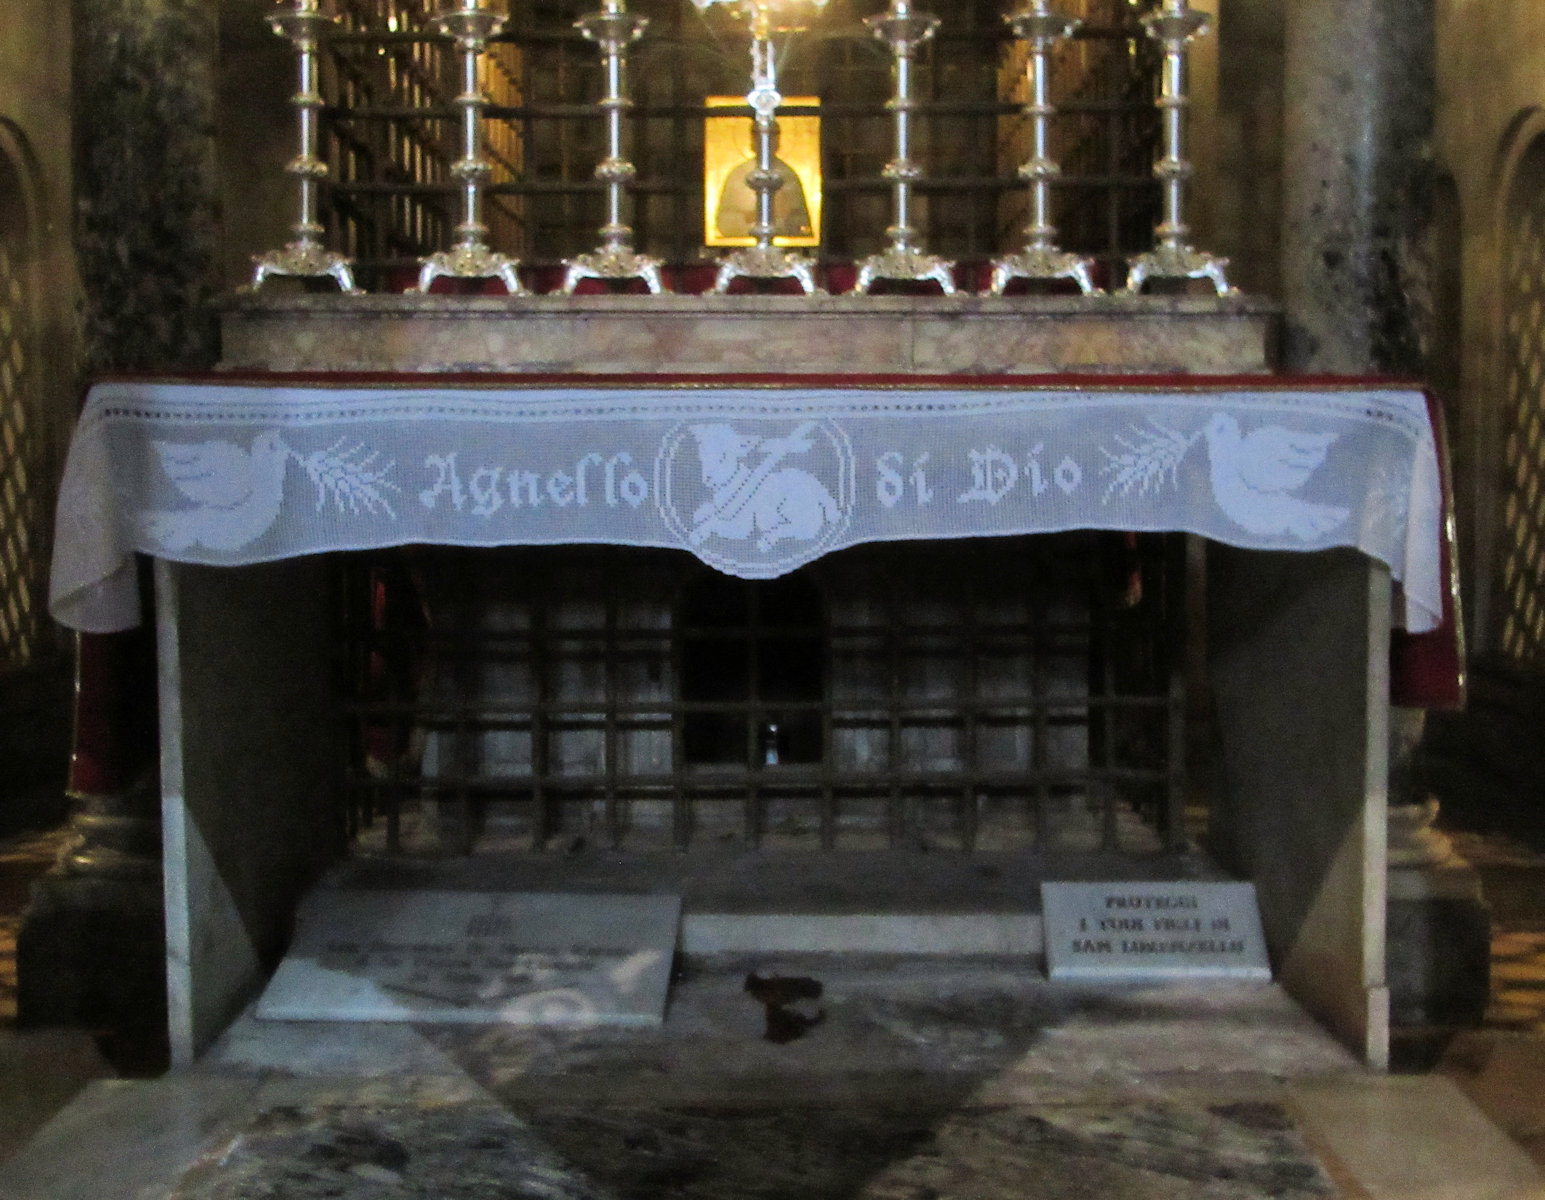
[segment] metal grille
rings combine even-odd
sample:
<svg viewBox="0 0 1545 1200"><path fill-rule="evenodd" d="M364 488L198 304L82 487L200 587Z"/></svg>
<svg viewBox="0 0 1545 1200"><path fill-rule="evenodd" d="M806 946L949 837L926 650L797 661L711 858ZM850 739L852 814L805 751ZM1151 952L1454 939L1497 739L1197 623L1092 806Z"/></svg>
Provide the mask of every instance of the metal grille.
<svg viewBox="0 0 1545 1200"><path fill-rule="evenodd" d="M423 550L347 561L343 644L349 648L344 702L357 752L350 782L355 827L384 817L388 846L416 843L460 853L491 840L541 850L581 840L631 850L737 845L798 849L975 848L1162 850L1181 845L1184 698L1179 658L1182 575L1176 536L1074 535L867 547L832 555L782 580L752 583L719 575L682 555L611 548L552 548L490 552Z"/></svg>
<svg viewBox="0 0 1545 1200"><path fill-rule="evenodd" d="M325 216L334 244L359 261L373 286L390 286L392 268L415 268L418 255L447 246L457 215L450 166L459 155L458 115L451 102L460 88L457 64L448 41L424 34L438 0L338 0L339 29L330 37L320 82L327 101L325 151L332 181ZM487 124L483 155L492 165L490 197L483 215L493 240L517 254L524 249L527 233L523 202L498 188L524 172L524 149L519 129L504 120ZM507 106L520 102L521 49L504 41L491 46L480 67L482 90L496 105Z"/></svg>
<svg viewBox="0 0 1545 1200"><path fill-rule="evenodd" d="M411 274L420 255L445 247L454 218L452 94L445 43L424 31L435 0L340 0L346 28L332 39L323 82L329 105L324 124L333 176L323 198L334 241L357 259L364 283L387 288ZM574 19L597 7L595 0L543 0L515 6L487 80L493 245L540 267L594 248L603 214L602 186L592 177L603 139L595 102L601 91L598 51L572 28ZM931 251L971 262L1020 247L1025 219L1024 185L1015 174L1025 157L1023 52L1001 22L1009 0L955 0L935 6L944 23L918 60L915 156L926 174L918 188L917 221ZM1054 128L1065 171L1057 186L1058 220L1066 247L1098 258L1118 283L1125 256L1149 248L1159 203L1151 168L1160 144L1153 95L1158 59L1135 20L1157 0L1081 0L1086 26L1059 57ZM630 7L651 19L648 34L631 52L630 154L638 169L633 223L639 248L672 264L702 260L704 97L743 94L748 84L746 46L681 0L633 0ZM884 6L876 0L833 0L814 28L792 42L779 81L785 94L820 96L826 212L821 255L830 262L857 259L881 249L890 219L889 186L880 173L891 155L890 58L861 21Z"/></svg>
<svg viewBox="0 0 1545 1200"><path fill-rule="evenodd" d="M41 606L43 575L47 560L45 513L37 471L41 445L36 424L34 390L35 358L34 294L26 269L27 233L19 199L7 206L0 192L0 669L31 665L42 651L43 624Z"/></svg>
<svg viewBox="0 0 1545 1200"><path fill-rule="evenodd" d="M1153 108L1155 82L1160 65L1156 46L1141 34L1135 19L1153 5L1117 0L1084 0L1065 9L1085 22L1077 37L1061 44L1053 56L1051 91L1059 111L1051 127L1051 151L1063 171L1056 184L1054 216L1063 247L1096 257L1109 280L1121 279L1127 255L1150 247L1160 202L1151 169L1158 153L1159 131ZM1012 43L1004 55L1001 91L1023 105L1028 99L1027 49ZM1030 129L1018 113L999 122L1006 168L1030 158ZM998 241L1005 246L1019 237L1030 216L1023 188L1004 194Z"/></svg>
<svg viewBox="0 0 1545 1200"><path fill-rule="evenodd" d="M1545 669L1545 143L1540 143L1523 162L1513 189L1504 284L1505 389L1503 399L1506 423L1501 531L1499 615L1502 653L1511 660L1538 669Z"/></svg>

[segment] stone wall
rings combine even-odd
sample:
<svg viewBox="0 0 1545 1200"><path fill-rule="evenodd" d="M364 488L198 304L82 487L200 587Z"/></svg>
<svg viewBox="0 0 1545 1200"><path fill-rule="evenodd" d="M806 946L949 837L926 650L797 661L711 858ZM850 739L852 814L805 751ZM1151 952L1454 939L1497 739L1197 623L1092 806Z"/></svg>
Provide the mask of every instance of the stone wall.
<svg viewBox="0 0 1545 1200"><path fill-rule="evenodd" d="M228 292L251 279L252 256L283 246L293 238L291 227L298 217L297 183L283 171L298 149L298 121L290 100L298 85L297 60L291 44L273 33L266 21L273 0L219 0L219 72L215 108L221 236L215 265L222 290Z"/></svg>

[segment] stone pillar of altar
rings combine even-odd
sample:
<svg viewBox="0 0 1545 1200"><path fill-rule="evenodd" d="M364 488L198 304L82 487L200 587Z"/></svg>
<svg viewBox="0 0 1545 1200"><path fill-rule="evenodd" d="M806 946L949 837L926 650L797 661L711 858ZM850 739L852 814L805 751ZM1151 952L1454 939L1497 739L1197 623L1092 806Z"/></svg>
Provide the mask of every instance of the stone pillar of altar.
<svg viewBox="0 0 1545 1200"><path fill-rule="evenodd" d="M87 371L195 369L210 367L218 356L218 333L213 308L217 240L215 93L218 6L194 0L72 0L77 259L86 300L82 318ZM19 1016L22 1022L87 1024L110 1033L106 1049L134 1046L133 1057L144 1066L148 1039L164 1040L166 1017L153 641L149 627L128 635L83 636L79 655L72 791L74 842L57 867L37 884L18 942Z"/></svg>
<svg viewBox="0 0 1545 1200"><path fill-rule="evenodd" d="M1280 270L1284 315L1281 364L1290 373L1421 375L1429 311L1420 247L1430 189L1427 147L1434 101L1432 0L1296 0L1283 8L1284 96ZM1403 805L1421 798L1408 792L1423 717L1419 710L1391 708L1388 700L1389 582L1337 580L1313 559L1277 555L1281 590L1296 597L1319 596L1323 607L1353 606L1361 616L1348 624L1367 670L1362 697L1346 696L1347 711L1366 710L1360 770L1319 784L1340 800L1315 810L1300 808L1284 826L1260 812L1261 827L1277 830L1270 848L1253 839L1249 820L1239 825L1236 849L1259 870L1261 891L1295 897L1304 920L1282 927L1275 947L1282 978L1314 1009L1316 993L1324 994L1320 1015L1349 1035L1361 1037L1374 1063L1386 1054L1392 962L1404 993L1415 979L1438 975L1417 961L1436 952L1433 945L1388 944L1388 931L1422 931L1433 924L1402 911L1423 890L1389 878L1389 799ZM1260 713L1267 724L1339 704L1322 681L1304 678L1301 695L1278 694ZM1224 765L1232 787L1260 795L1276 786L1256 771L1262 764L1247 753ZM1340 1006L1336 981L1359 980L1365 1000L1361 1013ZM1230 561L1246 554L1218 547L1218 581L1243 578ZM1296 791L1314 789L1319 767L1306 760ZM1317 620L1292 636L1323 640L1329 626ZM1360 559L1352 573L1387 577L1385 569ZM1410 1018L1412 996L1394 997L1402 1018ZM1247 747L1255 736L1271 736L1266 726L1233 742ZM1401 871L1424 868L1403 853Z"/></svg>

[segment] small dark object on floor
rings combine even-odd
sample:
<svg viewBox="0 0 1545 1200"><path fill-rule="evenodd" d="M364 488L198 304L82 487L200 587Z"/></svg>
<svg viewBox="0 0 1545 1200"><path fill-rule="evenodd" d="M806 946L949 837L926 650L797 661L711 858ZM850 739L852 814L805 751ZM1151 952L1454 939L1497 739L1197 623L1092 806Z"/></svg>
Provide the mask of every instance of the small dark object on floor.
<svg viewBox="0 0 1545 1200"><path fill-rule="evenodd" d="M766 1007L765 1040L781 1045L797 1040L825 1019L825 1010L817 1010L813 1015L787 1006L820 999L824 986L814 978L801 976L787 977L774 975L763 977L753 972L747 975L744 986L747 993Z"/></svg>
<svg viewBox="0 0 1545 1200"><path fill-rule="evenodd" d="M747 975L744 986L746 992L759 1002L769 1006L787 1005L802 1000L815 1000L821 997L823 990L822 984L814 978L801 976L789 977L773 975L764 978L753 972Z"/></svg>
<svg viewBox="0 0 1545 1200"><path fill-rule="evenodd" d="M779 1045L784 1045L803 1037L808 1031L823 1022L826 1014L824 1009L817 1010L811 1017L797 1010L777 1005L768 1005L766 1009L766 1026L763 1039Z"/></svg>

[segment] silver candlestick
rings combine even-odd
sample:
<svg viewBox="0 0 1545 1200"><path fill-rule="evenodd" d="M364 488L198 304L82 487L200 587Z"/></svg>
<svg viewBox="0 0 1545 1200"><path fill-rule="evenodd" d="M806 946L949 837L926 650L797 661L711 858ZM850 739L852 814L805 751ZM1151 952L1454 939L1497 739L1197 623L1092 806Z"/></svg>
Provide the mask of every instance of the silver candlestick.
<svg viewBox="0 0 1545 1200"><path fill-rule="evenodd" d="M623 0L603 0L603 9L579 19L574 25L586 38L597 43L602 50L607 92L599 104L607 119L608 152L594 173L607 187L607 221L600 231L602 244L596 251L568 260L563 292L571 295L582 279L643 279L653 294L663 292L659 260L636 253L632 246L632 229L623 221L624 190L637 174L634 165L623 156L622 118L631 103L625 88L626 48L642 36L649 22L645 17L626 14Z"/></svg>
<svg viewBox="0 0 1545 1200"><path fill-rule="evenodd" d="M250 288L256 291L270 276L332 277L344 293L358 294L347 257L326 250L319 240L324 230L317 217L317 185L329 173L326 164L316 155L317 115L324 102L317 85L317 51L323 33L336 19L320 12L319 0L294 0L295 9L276 13L269 20L274 33L293 42L299 60L299 89L291 100L299 115L300 153L286 165L286 171L299 182L300 216L292 228L294 238L284 248L253 257L254 273Z"/></svg>
<svg viewBox="0 0 1545 1200"><path fill-rule="evenodd" d="M462 93L453 101L462 111L462 157L452 164L451 173L463 184L463 220L454 228L457 240L450 249L422 258L417 292L427 293L437 277L501 279L509 295L524 292L517 275L518 260L490 249L486 241L488 229L481 219L482 186L492 168L482 156L481 113L488 102L479 85L477 66L488 40L503 28L506 18L487 9L485 0L462 0L431 18L436 29L443 35L454 39L462 58Z"/></svg>
<svg viewBox="0 0 1545 1200"><path fill-rule="evenodd" d="M1184 86L1187 43L1210 30L1209 17L1189 9L1185 0L1165 0L1162 9L1141 19L1149 36L1164 45L1164 58L1160 94L1156 102L1163 116L1165 152L1153 169L1163 188L1163 220L1156 228L1156 245L1151 252L1131 258L1126 291L1137 294L1149 279L1209 279L1220 296L1232 292L1224 273L1228 260L1197 251L1188 242L1189 229L1184 218L1185 186L1192 169L1185 156L1185 116L1189 103Z"/></svg>
<svg viewBox="0 0 1545 1200"><path fill-rule="evenodd" d="M727 4L748 21L751 37L752 87L745 99L754 112L757 166L745 177L756 198L756 220L749 231L756 244L733 252L721 260L713 293L725 294L735 278L794 278L807 294L823 291L814 281L814 260L773 245L775 233L774 195L784 182L776 159L777 120L776 112L783 99L777 88L777 67L772 35L775 31L794 32L801 28L787 11L804 7L823 9L829 0L691 0L700 11L717 4Z"/></svg>
<svg viewBox="0 0 1545 1200"><path fill-rule="evenodd" d="M1093 282L1090 259L1061 250L1056 243L1056 229L1051 217L1051 186L1060 173L1060 164L1049 156L1049 122L1055 110L1049 101L1049 53L1057 41L1071 37L1083 21L1059 15L1050 10L1049 0L1030 0L1031 8L1004 17L1017 38L1028 44L1029 56L1027 68L1030 99L1023 112L1029 117L1032 136L1032 156L1019 168L1019 176L1030 183L1030 221L1025 230L1027 242L1022 252L994 260L990 292L1000 296L1011 281L1018 279L1040 280L1071 279L1085 295L1101 292Z"/></svg>
<svg viewBox="0 0 1545 1200"><path fill-rule="evenodd" d="M911 222L912 189L923 173L911 157L912 71L916 48L933 37L940 23L939 17L913 11L910 0L891 0L888 11L865 19L875 37L889 45L894 59L894 95L890 105L894 115L894 157L885 167L883 176L893 184L893 222L886 232L891 244L886 250L865 260L861 265L852 292L865 294L877 280L936 282L947 296L956 294L951 261L922 252L915 243L917 232Z"/></svg>

